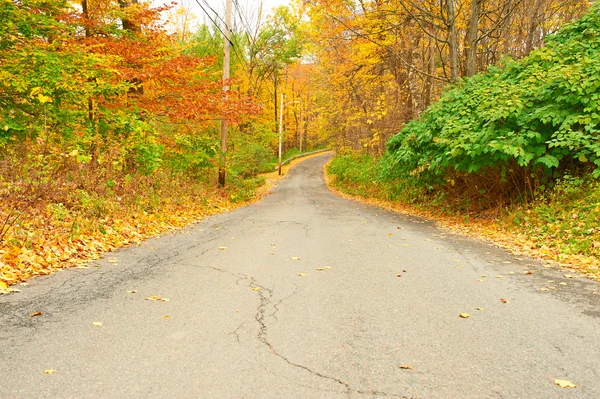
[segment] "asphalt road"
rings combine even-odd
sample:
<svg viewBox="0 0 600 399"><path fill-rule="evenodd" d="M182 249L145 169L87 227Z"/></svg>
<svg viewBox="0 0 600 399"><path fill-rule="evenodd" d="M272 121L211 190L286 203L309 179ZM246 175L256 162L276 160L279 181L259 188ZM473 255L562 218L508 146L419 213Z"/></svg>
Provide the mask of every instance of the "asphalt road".
<svg viewBox="0 0 600 399"><path fill-rule="evenodd" d="M0 398L528 398L600 398L600 284L581 278L564 278L565 272L531 259L519 259L494 245L454 235L425 220L396 214L337 197L324 186L321 169L329 154L301 162L262 202L228 213L212 217L185 229L110 254L87 269L69 269L48 277L35 279L18 294L0 297ZM577 388L562 388L554 385L554 379L571 380ZM154 295L169 301L144 300ZM39 317L28 317L32 312L43 312Z"/></svg>

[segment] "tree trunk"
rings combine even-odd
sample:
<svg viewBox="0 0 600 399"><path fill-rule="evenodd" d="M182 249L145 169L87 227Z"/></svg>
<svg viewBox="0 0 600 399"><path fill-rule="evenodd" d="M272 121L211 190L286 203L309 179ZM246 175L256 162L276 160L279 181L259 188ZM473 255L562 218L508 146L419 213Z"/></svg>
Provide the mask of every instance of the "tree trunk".
<svg viewBox="0 0 600 399"><path fill-rule="evenodd" d="M540 21L540 9L542 5L543 0L535 0L534 6L530 15L530 19L529 24L525 46L525 51L524 55L527 56L532 50L535 44L534 42L535 38L535 34L538 28Z"/></svg>
<svg viewBox="0 0 600 399"><path fill-rule="evenodd" d="M458 44L456 30L456 20L454 6L454 0L446 0L447 12L447 24L449 32L449 46L450 58L451 80L452 82L456 82L458 79Z"/></svg>
<svg viewBox="0 0 600 399"><path fill-rule="evenodd" d="M477 72L477 55L478 33L480 11L482 0L472 0L471 3L469 23L466 39L466 64L465 75L468 77L475 75Z"/></svg>

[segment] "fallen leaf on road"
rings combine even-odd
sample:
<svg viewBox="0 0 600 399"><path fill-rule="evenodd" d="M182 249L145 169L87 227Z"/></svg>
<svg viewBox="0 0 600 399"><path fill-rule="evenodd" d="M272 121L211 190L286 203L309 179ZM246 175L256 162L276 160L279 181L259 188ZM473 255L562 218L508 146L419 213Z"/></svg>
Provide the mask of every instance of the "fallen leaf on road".
<svg viewBox="0 0 600 399"><path fill-rule="evenodd" d="M241 310L238 309L234 310L234 312L239 313L240 311Z"/></svg>
<svg viewBox="0 0 600 399"><path fill-rule="evenodd" d="M88 266L80 265L78 266L76 266L75 269L86 269L90 268Z"/></svg>
<svg viewBox="0 0 600 399"><path fill-rule="evenodd" d="M499 300L503 303L509 303L509 300L505 299L506 298L502 298Z"/></svg>
<svg viewBox="0 0 600 399"><path fill-rule="evenodd" d="M391 233L388 234L389 238L390 237L394 235Z"/></svg>
<svg viewBox="0 0 600 399"><path fill-rule="evenodd" d="M548 291L548 289L546 288L540 288L540 291Z"/></svg>
<svg viewBox="0 0 600 399"><path fill-rule="evenodd" d="M149 296L151 297L146 297L145 300L154 301L159 301L168 302L169 300L170 299L160 297L158 296Z"/></svg>
<svg viewBox="0 0 600 399"><path fill-rule="evenodd" d="M559 386L563 388L576 388L577 385L568 380L564 380L556 379L554 380L554 384Z"/></svg>
<svg viewBox="0 0 600 399"><path fill-rule="evenodd" d="M410 365L399 365L398 368L402 369L406 369L410 370L414 369L414 366Z"/></svg>
<svg viewBox="0 0 600 399"><path fill-rule="evenodd" d="M569 274L564 274L563 276L564 278L568 278L571 279L576 278L576 276Z"/></svg>
<svg viewBox="0 0 600 399"><path fill-rule="evenodd" d="M533 270L529 270L529 271L524 272L524 274L530 274L528 275L533 274L534 274L534 271Z"/></svg>
<svg viewBox="0 0 600 399"><path fill-rule="evenodd" d="M483 309L485 308L477 307L476 310L481 311L485 310Z"/></svg>
<svg viewBox="0 0 600 399"><path fill-rule="evenodd" d="M496 276L496 278L501 279L505 277L501 275L497 275L499 276Z"/></svg>
<svg viewBox="0 0 600 399"><path fill-rule="evenodd" d="M397 274L394 276L398 277L402 277L402 275L401 274Z"/></svg>
<svg viewBox="0 0 600 399"><path fill-rule="evenodd" d="M564 286L568 285L567 284L566 282L560 282L559 285Z"/></svg>
<svg viewBox="0 0 600 399"><path fill-rule="evenodd" d="M35 317L40 316L44 313L37 311L39 312L30 313L29 316L30 317Z"/></svg>
<svg viewBox="0 0 600 399"><path fill-rule="evenodd" d="M409 246L409 244L403 243L403 244L400 245L404 246Z"/></svg>
<svg viewBox="0 0 600 399"><path fill-rule="evenodd" d="M303 277L308 275L304 273L298 273L298 276Z"/></svg>
<svg viewBox="0 0 600 399"><path fill-rule="evenodd" d="M470 316L470 314L466 313L460 313L460 318L469 318Z"/></svg>
<svg viewBox="0 0 600 399"><path fill-rule="evenodd" d="M92 324L95 326L101 326L104 324L101 322L93 322Z"/></svg>
<svg viewBox="0 0 600 399"><path fill-rule="evenodd" d="M137 292L137 290L130 290L128 291L127 292L127 293L132 294L138 293Z"/></svg>
<svg viewBox="0 0 600 399"><path fill-rule="evenodd" d="M219 250L227 250L227 247L226 247L220 246L222 247L218 247Z"/></svg>
<svg viewBox="0 0 600 399"><path fill-rule="evenodd" d="M169 315L164 315L163 318L165 319L167 319L171 316Z"/></svg>
<svg viewBox="0 0 600 399"><path fill-rule="evenodd" d="M44 370L44 374L52 374L56 372L56 370L54 369L46 369L48 370Z"/></svg>
<svg viewBox="0 0 600 399"><path fill-rule="evenodd" d="M302 258L298 257L291 257L292 260L299 260Z"/></svg>
<svg viewBox="0 0 600 399"><path fill-rule="evenodd" d="M262 289L259 287L252 287L251 289L255 291L259 291Z"/></svg>
<svg viewBox="0 0 600 399"><path fill-rule="evenodd" d="M318 271L322 271L327 270L325 268L321 267L314 269Z"/></svg>
<svg viewBox="0 0 600 399"><path fill-rule="evenodd" d="M117 263L118 261L118 259L114 258L109 258L107 261L110 263Z"/></svg>

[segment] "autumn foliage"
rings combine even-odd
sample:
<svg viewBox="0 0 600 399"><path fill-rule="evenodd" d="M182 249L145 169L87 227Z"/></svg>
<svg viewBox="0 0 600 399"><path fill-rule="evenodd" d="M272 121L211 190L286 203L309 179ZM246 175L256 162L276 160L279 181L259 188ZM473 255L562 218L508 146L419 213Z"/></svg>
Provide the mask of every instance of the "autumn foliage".
<svg viewBox="0 0 600 399"><path fill-rule="evenodd" d="M9 283L50 271L61 264L88 257L193 220L237 200L249 198L250 182L233 186L223 193L210 188L218 150L216 134L210 129L216 119L224 118L234 123L260 110L257 103L233 90L224 95L220 75L215 72L216 56L200 57L189 52L161 27L160 14L165 8L152 8L142 3L99 0L76 3L58 0L5 0L0 5L0 140L0 280Z"/></svg>

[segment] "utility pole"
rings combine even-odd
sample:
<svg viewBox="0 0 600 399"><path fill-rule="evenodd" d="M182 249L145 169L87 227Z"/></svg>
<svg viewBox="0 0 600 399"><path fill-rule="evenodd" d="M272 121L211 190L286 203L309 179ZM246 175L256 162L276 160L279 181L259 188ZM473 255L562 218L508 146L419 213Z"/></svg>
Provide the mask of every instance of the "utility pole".
<svg viewBox="0 0 600 399"><path fill-rule="evenodd" d="M283 118L284 98L284 94L282 93L281 95L279 125L279 132L278 153L278 174L281 175L282 173L282 139L283 131L282 133L283 122Z"/></svg>
<svg viewBox="0 0 600 399"><path fill-rule="evenodd" d="M304 132L303 127L304 122L303 119L303 109L301 105L300 107L300 113L299 120L300 118L299 131L299 150L301 154L303 150L303 136Z"/></svg>
<svg viewBox="0 0 600 399"><path fill-rule="evenodd" d="M230 32L232 8L232 0L226 0L226 10L224 32L224 48L223 71L223 89L224 93L228 93L229 87L227 81L230 79L230 47L231 43L230 38ZM218 184L220 188L225 186L226 166L227 136L227 122L224 117L221 121L220 132L221 142L220 146L221 156L221 164L219 168Z"/></svg>

